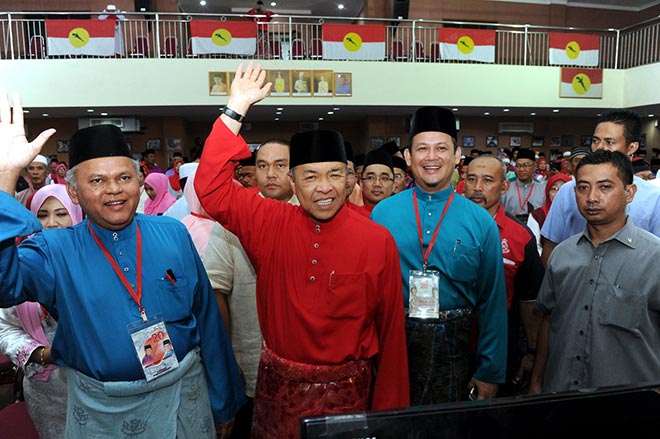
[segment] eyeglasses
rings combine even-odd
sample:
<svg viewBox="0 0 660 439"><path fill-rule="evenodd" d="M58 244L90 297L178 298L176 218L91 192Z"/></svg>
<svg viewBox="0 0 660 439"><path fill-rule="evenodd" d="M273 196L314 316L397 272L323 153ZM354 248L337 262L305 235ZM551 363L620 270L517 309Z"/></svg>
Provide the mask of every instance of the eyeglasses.
<svg viewBox="0 0 660 439"><path fill-rule="evenodd" d="M370 183L372 183L376 181L380 181L382 183L387 183L393 180L391 177L387 176L378 176L368 175L370 176L363 177L362 180L363 181Z"/></svg>
<svg viewBox="0 0 660 439"><path fill-rule="evenodd" d="M515 168L526 169L531 168L535 166L535 163L516 163L515 166Z"/></svg>

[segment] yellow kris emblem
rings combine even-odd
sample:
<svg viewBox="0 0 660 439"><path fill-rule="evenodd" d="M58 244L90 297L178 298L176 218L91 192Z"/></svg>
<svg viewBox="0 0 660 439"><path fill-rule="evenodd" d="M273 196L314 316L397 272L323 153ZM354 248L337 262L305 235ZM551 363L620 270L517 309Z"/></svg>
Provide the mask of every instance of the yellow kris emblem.
<svg viewBox="0 0 660 439"><path fill-rule="evenodd" d="M583 73L578 73L573 77L572 82L572 87L574 91L578 94L584 94L588 92L591 86L591 84L589 76Z"/></svg>
<svg viewBox="0 0 660 439"><path fill-rule="evenodd" d="M457 42L457 46L459 51L464 54L469 54L473 51L475 46L474 42L472 38L466 35L464 35L459 38Z"/></svg>
<svg viewBox="0 0 660 439"><path fill-rule="evenodd" d="M73 29L69 32L68 39L71 45L77 48L80 48L86 45L89 41L89 33L83 28L79 27Z"/></svg>
<svg viewBox="0 0 660 439"><path fill-rule="evenodd" d="M574 41L570 41L566 46L565 50L567 55L569 59L577 59L580 53L580 46L578 42Z"/></svg>
<svg viewBox="0 0 660 439"><path fill-rule="evenodd" d="M232 37L231 33L227 29L221 28L215 30L212 34L211 38L213 43L219 46L224 46L228 45L231 41Z"/></svg>
<svg viewBox="0 0 660 439"><path fill-rule="evenodd" d="M355 52L361 49L362 44L362 40L359 34L352 32L345 34L343 40L343 44L346 49L351 52Z"/></svg>

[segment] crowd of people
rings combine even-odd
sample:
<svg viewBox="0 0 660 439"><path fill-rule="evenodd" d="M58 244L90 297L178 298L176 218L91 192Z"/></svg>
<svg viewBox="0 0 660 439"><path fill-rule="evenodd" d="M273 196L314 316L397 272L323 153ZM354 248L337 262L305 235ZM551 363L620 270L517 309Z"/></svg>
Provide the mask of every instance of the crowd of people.
<svg viewBox="0 0 660 439"><path fill-rule="evenodd" d="M462 155L453 112L439 107L421 107L412 114L408 143L402 148L393 142L359 155L338 131L322 130L295 133L290 140L268 139L252 152L240 134L243 117L271 90L264 70L251 64L238 66L225 109L217 119L199 157L174 157L167 172L156 164L154 151L144 151L142 162L134 161L118 128L106 125L78 130L70 140L68 163L54 163L38 153L55 130L46 130L31 142L25 137L20 96L0 93L0 224L0 348L24 373L24 397L41 438L118 437L142 434L148 437L296 438L301 417L404 408L447 402L651 382L660 380L660 280L651 267L660 250L660 187L654 183L652 165L639 154L640 118L630 111L612 111L596 120L592 144L546 158L528 148Z"/></svg>

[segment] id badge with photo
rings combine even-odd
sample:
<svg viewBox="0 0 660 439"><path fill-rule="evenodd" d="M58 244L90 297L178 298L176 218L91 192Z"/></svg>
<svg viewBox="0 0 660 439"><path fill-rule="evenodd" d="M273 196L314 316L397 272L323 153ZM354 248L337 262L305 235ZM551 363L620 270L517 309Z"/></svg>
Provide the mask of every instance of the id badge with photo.
<svg viewBox="0 0 660 439"><path fill-rule="evenodd" d="M424 271L418 270L410 270L409 283L409 317L425 319L426 318L439 318L439 272L434 270L428 270Z"/></svg>
<svg viewBox="0 0 660 439"><path fill-rule="evenodd" d="M128 325L128 329L134 345L135 350L142 367L147 382L157 378L179 367L179 364L174 349L161 314L161 312L144 321L139 321Z"/></svg>

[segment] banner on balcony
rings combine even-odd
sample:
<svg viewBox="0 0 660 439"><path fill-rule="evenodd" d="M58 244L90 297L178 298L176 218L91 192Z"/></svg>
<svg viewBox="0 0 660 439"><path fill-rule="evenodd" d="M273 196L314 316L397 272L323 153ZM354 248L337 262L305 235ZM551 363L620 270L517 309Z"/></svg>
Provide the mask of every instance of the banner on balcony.
<svg viewBox="0 0 660 439"><path fill-rule="evenodd" d="M598 65L599 59L599 49L600 37L597 35L560 33L551 32L549 35L549 65L568 65L590 67L594 67Z"/></svg>
<svg viewBox="0 0 660 439"><path fill-rule="evenodd" d="M211 21L201 21L193 20L190 23L192 50L193 55L218 54L254 55L256 51L256 42L257 32L256 23L252 21L247 22Z"/></svg>
<svg viewBox="0 0 660 439"><path fill-rule="evenodd" d="M453 28L438 28L438 39L440 43L440 51L442 60L451 60L474 61L489 63L495 63L495 57L496 33L494 30L484 30Z"/></svg>
<svg viewBox="0 0 660 439"><path fill-rule="evenodd" d="M602 98L603 88L603 69L569 68L562 68L561 71L560 97L581 98Z"/></svg>
<svg viewBox="0 0 660 439"><path fill-rule="evenodd" d="M115 31L114 22L110 20L45 20L46 31L47 35L47 51L49 56L76 55L111 56L115 55Z"/></svg>
<svg viewBox="0 0 660 439"><path fill-rule="evenodd" d="M322 33L323 59L346 60L384 60L386 55L385 34L385 26L379 25L353 25L331 24L322 24Z"/></svg>

